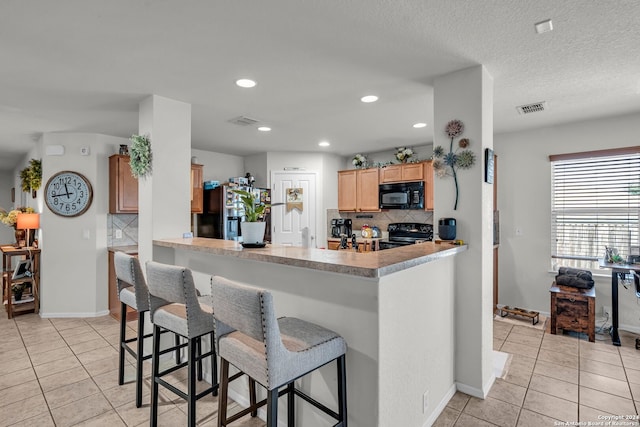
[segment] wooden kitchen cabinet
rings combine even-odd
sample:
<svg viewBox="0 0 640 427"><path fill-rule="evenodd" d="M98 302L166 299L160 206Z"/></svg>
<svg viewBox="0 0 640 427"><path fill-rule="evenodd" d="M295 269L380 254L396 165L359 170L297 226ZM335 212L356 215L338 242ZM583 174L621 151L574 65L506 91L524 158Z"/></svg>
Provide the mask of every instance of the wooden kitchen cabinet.
<svg viewBox="0 0 640 427"><path fill-rule="evenodd" d="M122 213L138 213L138 181L131 173L131 169L129 163L130 157L126 155L113 155L109 157L109 213L113 214Z"/></svg>
<svg viewBox="0 0 640 427"><path fill-rule="evenodd" d="M377 168L369 169L347 170L338 172L338 210L342 211L365 212L379 211L379 202L378 198L379 190L379 177Z"/></svg>
<svg viewBox="0 0 640 427"><path fill-rule="evenodd" d="M424 172L423 173L425 185L425 210L429 211L433 211L434 207L433 196L434 174L433 170L432 161L428 161L423 163Z"/></svg>
<svg viewBox="0 0 640 427"><path fill-rule="evenodd" d="M195 164L191 164L191 213L203 213L203 165Z"/></svg>
<svg viewBox="0 0 640 427"><path fill-rule="evenodd" d="M417 181L424 181L424 167L423 163L409 163L407 164L400 164L387 166L381 169L380 174L380 183L408 182Z"/></svg>

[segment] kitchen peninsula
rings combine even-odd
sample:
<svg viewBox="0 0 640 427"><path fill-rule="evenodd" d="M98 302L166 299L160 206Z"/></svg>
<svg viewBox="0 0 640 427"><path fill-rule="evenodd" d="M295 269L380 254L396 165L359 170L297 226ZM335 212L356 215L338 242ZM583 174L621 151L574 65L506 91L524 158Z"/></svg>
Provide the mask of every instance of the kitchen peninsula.
<svg viewBox="0 0 640 427"><path fill-rule="evenodd" d="M439 245L429 242L376 252L335 251L294 247L267 246L261 249L244 249L237 242L211 239L154 239L153 260L188 267L193 271L197 286L205 292L211 275L218 275L272 290L278 316L294 316L322 325L342 335L348 343L347 361L349 424L353 427L401 425L414 426L431 425L455 391L454 370L454 267L456 259L463 260L467 246ZM336 404L336 383L335 366L329 365L301 380L301 387L324 403ZM296 408L306 426L326 425L326 420L310 405L298 403ZM242 403L246 403L246 385L233 383L230 396ZM284 400L281 405L284 418L286 404Z"/></svg>

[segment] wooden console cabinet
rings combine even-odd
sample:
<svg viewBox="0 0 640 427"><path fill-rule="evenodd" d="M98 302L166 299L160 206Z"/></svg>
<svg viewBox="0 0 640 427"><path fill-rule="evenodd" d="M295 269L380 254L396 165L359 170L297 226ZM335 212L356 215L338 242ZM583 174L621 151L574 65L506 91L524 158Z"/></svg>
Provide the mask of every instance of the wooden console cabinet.
<svg viewBox="0 0 640 427"><path fill-rule="evenodd" d="M40 261L40 249L30 247L26 248L16 248L13 246L0 246L2 254L2 278L3 300L8 318L11 319L14 315L26 313L38 313L40 304L40 295L39 291L40 279L39 275ZM31 266L30 268L31 276L13 280L13 270L12 261L14 257L31 260ZM11 289L12 285L22 283L31 292L24 292L21 301L15 301L13 293Z"/></svg>
<svg viewBox="0 0 640 427"><path fill-rule="evenodd" d="M550 288L551 300L551 325L550 329L552 334L556 334L559 329L568 330L587 334L590 342L595 342L595 288L587 289L582 289L558 285L554 282Z"/></svg>

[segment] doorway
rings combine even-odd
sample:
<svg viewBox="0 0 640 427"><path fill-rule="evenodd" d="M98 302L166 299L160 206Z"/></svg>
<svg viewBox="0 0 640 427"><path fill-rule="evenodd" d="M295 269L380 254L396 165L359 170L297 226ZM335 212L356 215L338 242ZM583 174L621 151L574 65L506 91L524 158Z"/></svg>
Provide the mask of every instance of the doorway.
<svg viewBox="0 0 640 427"><path fill-rule="evenodd" d="M272 242L279 245L309 247L316 247L316 213L317 209L316 198L316 172L302 171L276 171L271 173L272 192L271 199L272 203L284 202L284 205L271 207L272 233Z"/></svg>

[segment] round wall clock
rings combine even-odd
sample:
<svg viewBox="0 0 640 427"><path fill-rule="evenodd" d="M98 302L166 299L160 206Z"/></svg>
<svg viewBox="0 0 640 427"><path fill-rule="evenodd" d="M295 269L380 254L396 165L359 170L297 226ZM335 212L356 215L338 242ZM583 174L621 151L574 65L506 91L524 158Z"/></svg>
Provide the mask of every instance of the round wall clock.
<svg viewBox="0 0 640 427"><path fill-rule="evenodd" d="M92 187L87 178L78 172L68 171L62 171L53 175L47 182L45 188L45 200L48 207L55 214L66 217L74 217L83 214L91 205L93 196Z"/></svg>

